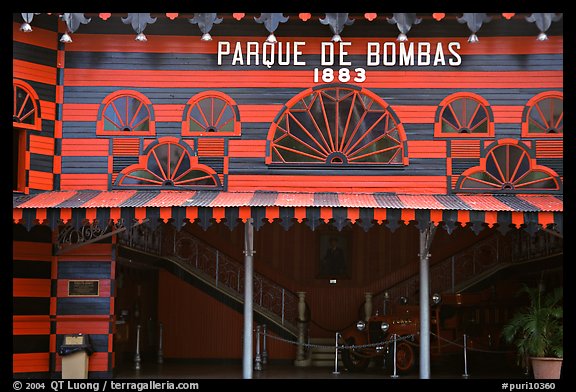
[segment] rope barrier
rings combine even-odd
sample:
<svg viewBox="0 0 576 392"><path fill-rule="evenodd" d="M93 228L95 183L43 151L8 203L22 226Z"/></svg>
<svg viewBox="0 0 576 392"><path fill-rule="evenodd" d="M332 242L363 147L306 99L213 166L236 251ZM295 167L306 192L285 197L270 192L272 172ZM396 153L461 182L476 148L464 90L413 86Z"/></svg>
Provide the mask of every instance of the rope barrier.
<svg viewBox="0 0 576 392"><path fill-rule="evenodd" d="M470 351L474 351L486 353L497 354L508 354L516 352L508 350L506 351L496 350L487 350L478 348L474 348L467 345L466 349ZM447 345L453 345L463 349L464 345L459 344L455 341L451 341L435 334L435 333L431 332L431 335L433 335L440 340L447 342Z"/></svg>
<svg viewBox="0 0 576 392"><path fill-rule="evenodd" d="M335 345L325 345L306 343L300 343L297 341L291 340L268 334L264 334L260 331L260 335L264 335L275 340L276 340L291 344L298 345L308 348L335 348ZM391 343L395 339L391 338L390 339L380 342L361 345L338 345L338 349L358 349L375 347L387 345ZM412 339L414 335L407 335L396 339L397 342L405 340Z"/></svg>
<svg viewBox="0 0 576 392"><path fill-rule="evenodd" d="M334 345L328 345L305 343L300 343L297 341L283 338L266 333L260 332L259 335L265 336L278 341L299 346L302 346L306 348L312 348L331 349L335 347ZM347 350L351 350L375 347L389 345L395 340L391 337L387 340L375 343L371 343L362 345L338 345L338 349ZM442 348L451 345L464 349L464 345L458 343L461 339L453 341L447 339L430 332L430 334L447 343L439 347ZM467 346L467 350L495 354L506 354L515 353L512 351L488 350ZM415 347L419 347L419 344L413 341L415 334L400 337L396 339L397 342L403 341Z"/></svg>

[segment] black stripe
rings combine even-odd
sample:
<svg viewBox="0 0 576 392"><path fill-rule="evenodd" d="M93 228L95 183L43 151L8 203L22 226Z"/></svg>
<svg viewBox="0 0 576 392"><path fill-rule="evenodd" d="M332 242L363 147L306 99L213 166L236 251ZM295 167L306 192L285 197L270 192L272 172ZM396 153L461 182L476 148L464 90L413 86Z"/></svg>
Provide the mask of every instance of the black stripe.
<svg viewBox="0 0 576 392"><path fill-rule="evenodd" d="M269 68L263 64L259 58L259 65L253 64L249 66L232 65L233 53L223 58L222 65L217 66L217 54L197 53L166 53L122 52L67 52L66 68L88 69L125 70L163 70L206 71L215 70L226 71L261 70L280 70L284 71L309 70L319 67L324 68L321 64L321 56L317 54L300 55L299 59L307 64L300 66L283 66L275 64ZM518 71L563 70L563 54L497 55L482 55L461 55L462 61L456 70L469 72L480 71ZM353 64L347 67L352 70L357 67L365 68L369 75L369 71L423 71L422 67L417 65L417 54L413 65L399 65L398 44L396 48L396 58L393 66L367 66L367 54L347 55L346 60ZM446 46L443 46L446 65L428 66L425 71L454 71L455 67L448 65L448 60L453 57L448 51ZM386 61L392 62L392 52L387 51ZM382 63L384 51L381 45L380 49L379 62ZM437 40L430 41L433 52L436 50ZM335 64L332 68L336 70L342 67ZM430 60L434 62L434 54Z"/></svg>
<svg viewBox="0 0 576 392"><path fill-rule="evenodd" d="M58 279L109 279L110 277L111 263L106 261L101 262L95 261L67 261L58 263Z"/></svg>
<svg viewBox="0 0 576 392"><path fill-rule="evenodd" d="M57 59L57 52L56 50L38 46L17 41L13 41L13 59L17 60L28 61L33 63L47 66L52 67L56 67Z"/></svg>
<svg viewBox="0 0 576 392"><path fill-rule="evenodd" d="M50 298L21 297L13 297L13 315L50 315Z"/></svg>
<svg viewBox="0 0 576 392"><path fill-rule="evenodd" d="M38 95L39 99L48 101L55 102L56 89L55 85L39 82L33 80L23 79L33 88Z"/></svg>
<svg viewBox="0 0 576 392"><path fill-rule="evenodd" d="M30 153L30 170L34 170L44 172L53 173L53 156L34 153Z"/></svg>
<svg viewBox="0 0 576 392"><path fill-rule="evenodd" d="M41 279L51 279L51 262L49 261L18 260L14 260L12 264L12 272L13 278Z"/></svg>
<svg viewBox="0 0 576 392"><path fill-rule="evenodd" d="M394 105L418 105L439 105L444 98L456 92L473 92L485 98L491 106L500 105L523 105L536 94L551 90L549 88L424 88L407 86L402 88L372 88L368 90L379 96L394 108ZM267 87L244 88L238 87L231 88L221 87L219 91L232 97L238 105L282 105L299 93L306 89L300 88L289 88ZM185 104L193 96L206 90L205 88L181 87L164 88L160 87L140 87L136 90L147 96L154 104ZM130 86L123 86L120 81L114 85L108 86L65 86L64 91L65 103L101 103L107 95L121 88L134 89ZM78 128L90 126L89 122L67 122L62 125L75 124ZM553 90L562 91L562 88Z"/></svg>
<svg viewBox="0 0 576 392"><path fill-rule="evenodd" d="M34 226L30 231L26 231L25 227L21 225L13 225L13 235L12 240L17 241L36 242L51 243L52 239L52 234L49 227L45 226Z"/></svg>
<svg viewBox="0 0 576 392"><path fill-rule="evenodd" d="M13 335L13 354L26 353L44 353L50 351L50 336L47 331L47 335Z"/></svg>
<svg viewBox="0 0 576 392"><path fill-rule="evenodd" d="M239 158L229 157L229 174L233 175L238 174L271 174L294 175L315 175L320 176L324 175L347 176L411 176L409 175L422 176L428 175L435 176L442 176L446 175L446 158L412 158L409 165L405 166L388 165L384 164L366 165L336 165L330 166L321 164L315 165L280 164L273 166L267 165L264 161L265 157L255 158Z"/></svg>
<svg viewBox="0 0 576 392"><path fill-rule="evenodd" d="M104 298L57 298L57 315L110 315L110 300L109 296Z"/></svg>

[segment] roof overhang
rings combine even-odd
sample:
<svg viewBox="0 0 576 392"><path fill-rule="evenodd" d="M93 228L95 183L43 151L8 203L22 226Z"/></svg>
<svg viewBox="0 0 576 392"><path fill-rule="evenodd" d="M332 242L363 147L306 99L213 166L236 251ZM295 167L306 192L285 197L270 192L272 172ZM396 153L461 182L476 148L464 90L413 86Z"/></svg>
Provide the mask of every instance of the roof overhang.
<svg viewBox="0 0 576 392"><path fill-rule="evenodd" d="M84 190L70 190L39 193L30 195L13 195L13 220L26 226L29 231L36 224L48 224L53 230L60 224L70 224L79 227L87 223L119 221L137 223L146 219L155 227L160 221L169 222L180 228L188 220L192 222L197 221L206 230L213 222L224 222L232 229L239 222L253 217L256 229L262 228L266 220L270 222L277 220L287 229L295 222L304 222L313 230L324 222L330 222L339 230L350 223L357 224L367 230L375 223L387 225L391 230L414 221L420 229L431 223L437 225L443 222L442 227L451 232L457 225L468 226L477 233L486 227L498 227L506 231L511 228L525 228L530 232L549 228L562 232L563 197L559 195L491 195L483 194L427 195L380 193L316 192L270 192L176 191L120 190L106 191Z"/></svg>

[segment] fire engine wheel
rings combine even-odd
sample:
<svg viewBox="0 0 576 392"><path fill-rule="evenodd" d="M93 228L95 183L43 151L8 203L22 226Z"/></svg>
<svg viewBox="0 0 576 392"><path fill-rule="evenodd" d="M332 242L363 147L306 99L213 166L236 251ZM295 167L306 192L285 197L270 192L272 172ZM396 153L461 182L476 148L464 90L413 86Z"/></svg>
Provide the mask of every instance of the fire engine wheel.
<svg viewBox="0 0 576 392"><path fill-rule="evenodd" d="M364 370L368 367L370 358L361 354L354 349L343 349L341 357L342 357L342 361L346 369L351 372L359 372ZM347 339L346 340L346 345L354 345L356 340L352 337Z"/></svg>
<svg viewBox="0 0 576 392"><path fill-rule="evenodd" d="M401 372L407 372L411 370L414 366L415 362L415 353L413 347L409 344L405 342L400 342L397 344L396 355L396 363L397 369Z"/></svg>

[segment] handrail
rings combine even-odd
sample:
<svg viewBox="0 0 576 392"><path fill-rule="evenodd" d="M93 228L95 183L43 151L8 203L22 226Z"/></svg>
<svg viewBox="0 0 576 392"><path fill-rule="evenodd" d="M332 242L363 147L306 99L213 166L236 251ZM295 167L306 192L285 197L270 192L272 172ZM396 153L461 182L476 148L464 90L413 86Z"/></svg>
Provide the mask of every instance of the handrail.
<svg viewBox="0 0 576 392"><path fill-rule="evenodd" d="M561 239L545 231L540 231L532 236L522 230L511 230L505 238L496 233L476 243L472 246L430 266L430 291L439 293L454 292L479 275L511 265L517 264L538 258L552 256L563 252ZM373 309L383 309L384 297L387 291L391 300L396 300L402 296L412 299L416 299L419 288L419 273L409 277L379 292L373 296ZM363 309L362 303L359 309Z"/></svg>
<svg viewBox="0 0 576 392"><path fill-rule="evenodd" d="M239 261L215 248L184 230L169 232L160 224L155 230L143 225L128 230L119 237L119 243L126 247L131 248L155 255L172 259L202 273L203 277L209 279L214 286L225 288L232 291L236 297L243 298L244 294L244 265ZM253 275L254 279L254 304L277 317L280 324L292 331L297 331L298 305L299 299L297 294L283 287L277 283L254 271Z"/></svg>

